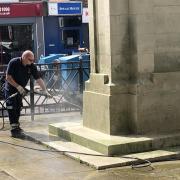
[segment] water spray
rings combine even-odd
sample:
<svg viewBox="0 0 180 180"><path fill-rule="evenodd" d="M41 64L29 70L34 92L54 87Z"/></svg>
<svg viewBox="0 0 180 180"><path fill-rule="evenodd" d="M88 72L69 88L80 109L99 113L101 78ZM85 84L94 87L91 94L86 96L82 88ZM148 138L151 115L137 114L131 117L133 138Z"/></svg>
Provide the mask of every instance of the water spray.
<svg viewBox="0 0 180 180"><path fill-rule="evenodd" d="M86 153L71 151L52 150L36 149L37 148L28 147L7 142L3 141L0 141L0 143L3 143L11 145L16 146L23 148L39 151L46 152L53 152L62 153L64 156L66 153L75 154L91 156L106 157L116 157L118 156L110 155L96 154ZM131 165L132 169L148 167L154 168L151 166L151 162L149 160L137 158L138 157L124 156L119 157L122 158L135 160L138 162L133 162L132 160ZM50 95L48 95L42 92L38 91L33 91L34 94L36 94L47 97L48 98L52 98L56 102L60 100L61 100L61 98ZM17 92L11 95L6 99L4 101L2 104L3 108L2 112L4 111L4 109L7 109L4 104L6 103L8 99L13 98L19 94L19 92ZM23 97L30 93L30 90L29 90L26 88L25 87L26 93ZM2 130L4 127L4 117L3 113L2 113L3 119L3 124L0 130ZM79 108L81 107L72 103L69 103ZM31 137L27 136L27 140L32 140Z"/></svg>
<svg viewBox="0 0 180 180"><path fill-rule="evenodd" d="M47 94L42 91L33 90L33 93L38 95L43 96L49 99L52 99L56 102L54 103L58 103L62 98L62 97L50 95ZM0 129L0 130L4 129L4 123L5 125L4 118L4 110L8 109L5 107L5 103L10 99L13 98L19 94L19 92L17 92L11 95L6 99L5 99L3 103L1 103L2 109L2 119L3 123L1 128ZM71 105L79 109L80 109L82 108L78 105L68 101L64 101L67 102ZM26 88L25 89L26 93L22 96L24 97L31 93L31 90L30 90Z"/></svg>

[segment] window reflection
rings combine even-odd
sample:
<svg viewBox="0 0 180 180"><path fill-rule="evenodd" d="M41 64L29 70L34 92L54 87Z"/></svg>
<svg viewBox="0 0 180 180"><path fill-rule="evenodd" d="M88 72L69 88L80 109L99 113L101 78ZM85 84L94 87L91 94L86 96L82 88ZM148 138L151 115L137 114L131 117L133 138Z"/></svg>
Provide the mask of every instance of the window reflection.
<svg viewBox="0 0 180 180"><path fill-rule="evenodd" d="M4 25L0 26L0 64L7 64L11 58L13 58L21 55L22 52L27 49L33 50L32 28L32 25Z"/></svg>

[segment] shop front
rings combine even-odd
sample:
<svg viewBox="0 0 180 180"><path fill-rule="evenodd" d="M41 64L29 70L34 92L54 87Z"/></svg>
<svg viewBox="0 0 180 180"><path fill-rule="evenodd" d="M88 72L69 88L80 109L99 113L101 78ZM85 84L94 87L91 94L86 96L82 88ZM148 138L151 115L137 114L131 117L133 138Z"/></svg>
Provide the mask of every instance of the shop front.
<svg viewBox="0 0 180 180"><path fill-rule="evenodd" d="M74 2L66 2L52 3L48 3L48 17L44 17L45 31L45 42L46 46L45 49L46 53L44 54L48 55L54 53L59 53L72 54L73 52L77 52L79 47L81 47L83 43L82 30L82 2L76 1Z"/></svg>
<svg viewBox="0 0 180 180"><path fill-rule="evenodd" d="M44 52L44 40L43 33L44 29L43 22L43 18L44 12L43 14L44 4L42 3L0 3L0 58L0 64L7 64L11 58L13 58L17 56L20 56L23 51L28 49L33 51L35 54L36 59L39 59L40 55L45 53Z"/></svg>

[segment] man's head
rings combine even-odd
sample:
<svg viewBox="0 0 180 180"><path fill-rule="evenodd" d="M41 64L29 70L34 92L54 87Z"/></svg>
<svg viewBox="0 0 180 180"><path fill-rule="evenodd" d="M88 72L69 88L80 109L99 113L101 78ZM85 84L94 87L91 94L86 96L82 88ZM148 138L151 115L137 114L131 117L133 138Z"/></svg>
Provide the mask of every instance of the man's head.
<svg viewBox="0 0 180 180"><path fill-rule="evenodd" d="M22 61L23 65L32 65L30 64L34 63L34 55L32 51L28 50L27 50L23 52L22 57Z"/></svg>

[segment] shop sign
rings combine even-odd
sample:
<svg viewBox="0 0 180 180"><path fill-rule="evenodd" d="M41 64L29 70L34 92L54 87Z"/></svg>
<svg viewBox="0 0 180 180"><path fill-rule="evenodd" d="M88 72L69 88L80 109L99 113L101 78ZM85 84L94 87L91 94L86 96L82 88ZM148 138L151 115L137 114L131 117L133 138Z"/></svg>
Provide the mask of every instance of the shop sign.
<svg viewBox="0 0 180 180"><path fill-rule="evenodd" d="M0 6L0 16L9 16L11 11L11 9L9 5L7 4L8 5L4 5Z"/></svg>
<svg viewBox="0 0 180 180"><path fill-rule="evenodd" d="M43 4L41 3L4 3L0 3L0 17L28 17L39 16L43 16Z"/></svg>
<svg viewBox="0 0 180 180"><path fill-rule="evenodd" d="M82 13L82 2L70 2L72 3L68 2L70 3L66 2L62 2L58 3L58 14L61 15L81 15Z"/></svg>
<svg viewBox="0 0 180 180"><path fill-rule="evenodd" d="M48 5L48 9L49 15L64 15L62 16L71 15L82 15L82 2L77 2L77 1L75 2L65 2L53 3L49 3Z"/></svg>
<svg viewBox="0 0 180 180"><path fill-rule="evenodd" d="M49 15L58 15L58 8L57 3L48 3L48 11Z"/></svg>

